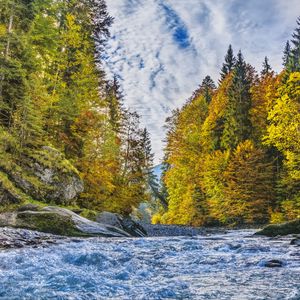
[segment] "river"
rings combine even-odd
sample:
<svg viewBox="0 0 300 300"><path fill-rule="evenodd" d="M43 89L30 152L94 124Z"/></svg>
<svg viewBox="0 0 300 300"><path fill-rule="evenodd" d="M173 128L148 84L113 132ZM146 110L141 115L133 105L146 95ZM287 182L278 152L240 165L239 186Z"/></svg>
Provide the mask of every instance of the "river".
<svg viewBox="0 0 300 300"><path fill-rule="evenodd" d="M36 248L29 247L20 249L4 250L0 252L0 299L79 299L117 299L151 300L168 299L234 299L238 300L249 299L300 299L300 246L290 245L291 236L274 239L254 236L252 230L238 230L225 233L191 237L180 237L124 238L101 238L79 239L61 242L46 247ZM270 268L265 266L265 262L272 259L281 260L283 267Z"/></svg>

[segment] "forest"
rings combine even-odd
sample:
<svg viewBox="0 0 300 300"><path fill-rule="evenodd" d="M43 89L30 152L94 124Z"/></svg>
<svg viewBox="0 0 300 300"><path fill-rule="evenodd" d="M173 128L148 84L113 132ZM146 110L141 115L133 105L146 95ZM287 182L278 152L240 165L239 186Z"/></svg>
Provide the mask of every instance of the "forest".
<svg viewBox="0 0 300 300"><path fill-rule="evenodd" d="M108 211L129 215L142 202L156 208L153 223L205 226L275 223L300 217L300 18L290 40L285 45L283 56L283 69L279 74L275 74L266 56L260 74L245 61L241 51L235 54L230 44L225 58L217 85L208 75L181 109L176 109L166 121L167 136L165 142L162 183L158 185L153 174L153 157L150 136L146 128L140 127L140 117L136 112L126 109L118 78L108 80L102 66L102 53L109 35L109 27L113 21L103 0L0 0L0 190L2 194L0 201L1 210L13 209L21 202L39 202L94 211ZM51 169L57 162L53 153L49 157L49 148L59 152L62 172L76 172L85 186L79 196L69 201L48 197L52 187L45 184L46 173L37 179L29 171L37 161Z"/></svg>
<svg viewBox="0 0 300 300"><path fill-rule="evenodd" d="M297 19L297 27L292 35L292 39L286 43L283 55L283 69L278 75L273 71L268 58L264 59L260 74L245 61L241 51L235 55L230 44L220 74L220 79L216 85L210 76L206 76L199 87L181 109L176 109L166 121L167 133L165 151L163 179L163 189L167 194L168 208L157 213L153 218L154 223L180 224L197 226L208 225L231 225L274 223L300 218L300 18Z"/></svg>
<svg viewBox="0 0 300 300"><path fill-rule="evenodd" d="M8 190L10 195L14 192L20 201L36 201L57 205L78 207L90 210L100 211L107 210L128 215L139 202L149 200L148 180L151 176L153 155L148 131L139 125L139 116L136 112L127 110L123 104L123 98L117 78L108 81L102 69L101 57L106 41L109 37L109 27L114 20L108 14L105 2L101 0L0 0L0 174L1 192ZM27 165L35 159L42 160L43 165L55 163L44 149L54 149L60 153L65 166L79 175L84 184L84 190L77 198L67 202L59 199L49 199L38 191L45 189L51 190L51 186L46 186L28 171ZM0 197L1 209L15 203Z"/></svg>

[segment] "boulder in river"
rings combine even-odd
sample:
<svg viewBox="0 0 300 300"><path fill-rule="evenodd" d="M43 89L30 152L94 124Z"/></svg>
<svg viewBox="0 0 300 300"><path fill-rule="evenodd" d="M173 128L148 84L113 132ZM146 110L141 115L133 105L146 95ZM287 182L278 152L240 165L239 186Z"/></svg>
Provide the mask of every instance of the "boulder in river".
<svg viewBox="0 0 300 300"><path fill-rule="evenodd" d="M115 237L128 237L132 235L119 228L91 221L78 215L71 211L63 208L48 206L50 207L45 207L37 211L23 211L9 212L0 214L0 227L9 227L22 228L60 235L69 236L80 236L87 237L92 236Z"/></svg>
<svg viewBox="0 0 300 300"><path fill-rule="evenodd" d="M269 260L263 263L263 266L266 267L270 268L283 267L284 265L285 264L281 261L276 259L271 259L273 260Z"/></svg>
<svg viewBox="0 0 300 300"><path fill-rule="evenodd" d="M137 237L142 237L147 236L147 233L145 229L139 224L134 221L129 217L122 217L121 215L109 212L102 212L96 216L96 222L116 227L128 233L129 235Z"/></svg>
<svg viewBox="0 0 300 300"><path fill-rule="evenodd" d="M272 224L267 226L261 230L255 233L257 235L262 235L272 237L281 235L296 234L300 234L300 219L298 219L292 221L280 224Z"/></svg>
<svg viewBox="0 0 300 300"><path fill-rule="evenodd" d="M300 237L292 239L290 244L292 244L290 245L300 246Z"/></svg>

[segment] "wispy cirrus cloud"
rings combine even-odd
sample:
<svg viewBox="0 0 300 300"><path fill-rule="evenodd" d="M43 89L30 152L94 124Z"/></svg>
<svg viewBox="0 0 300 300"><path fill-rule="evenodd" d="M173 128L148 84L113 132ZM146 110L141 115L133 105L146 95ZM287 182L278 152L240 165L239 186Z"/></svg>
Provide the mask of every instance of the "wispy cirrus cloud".
<svg viewBox="0 0 300 300"><path fill-rule="evenodd" d="M163 128L164 120L174 108L181 106L197 87L207 74L218 80L219 70L228 47L231 43L235 51L242 49L245 59L259 70L264 57L268 56L273 67L278 72L281 67L282 50L286 41L295 27L295 21L300 11L300 2L296 0L253 0L249 1L233 0L123 0L107 0L109 12L115 19L111 32L112 36L106 49L104 66L109 76L118 75L125 94L126 106L139 112L142 117L142 122L151 131L153 147L158 162L162 155L162 141L165 135Z"/></svg>

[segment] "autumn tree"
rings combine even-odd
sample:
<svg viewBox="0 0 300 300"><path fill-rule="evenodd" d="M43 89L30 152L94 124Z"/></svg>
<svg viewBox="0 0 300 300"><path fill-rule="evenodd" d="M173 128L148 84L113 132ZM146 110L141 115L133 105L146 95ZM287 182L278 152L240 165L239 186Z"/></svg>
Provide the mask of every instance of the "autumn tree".
<svg viewBox="0 0 300 300"><path fill-rule="evenodd" d="M279 89L279 95L274 105L269 111L268 116L269 124L267 128L266 143L275 147L284 155L284 169L281 180L281 190L285 202L283 205L287 210L286 214L291 218L295 217L299 214L300 180L299 166L300 158L299 130L300 124L300 95L299 91L300 77L300 72L296 72L290 74L286 82L281 85Z"/></svg>
<svg viewBox="0 0 300 300"><path fill-rule="evenodd" d="M267 160L265 154L262 149L257 149L252 141L246 140L238 145L237 149L233 153L224 174L224 178L226 183L225 190L225 203L226 209L224 212L224 217L226 218L226 222L247 223L264 223L268 221L269 217L269 210L274 199L273 182L273 164Z"/></svg>

